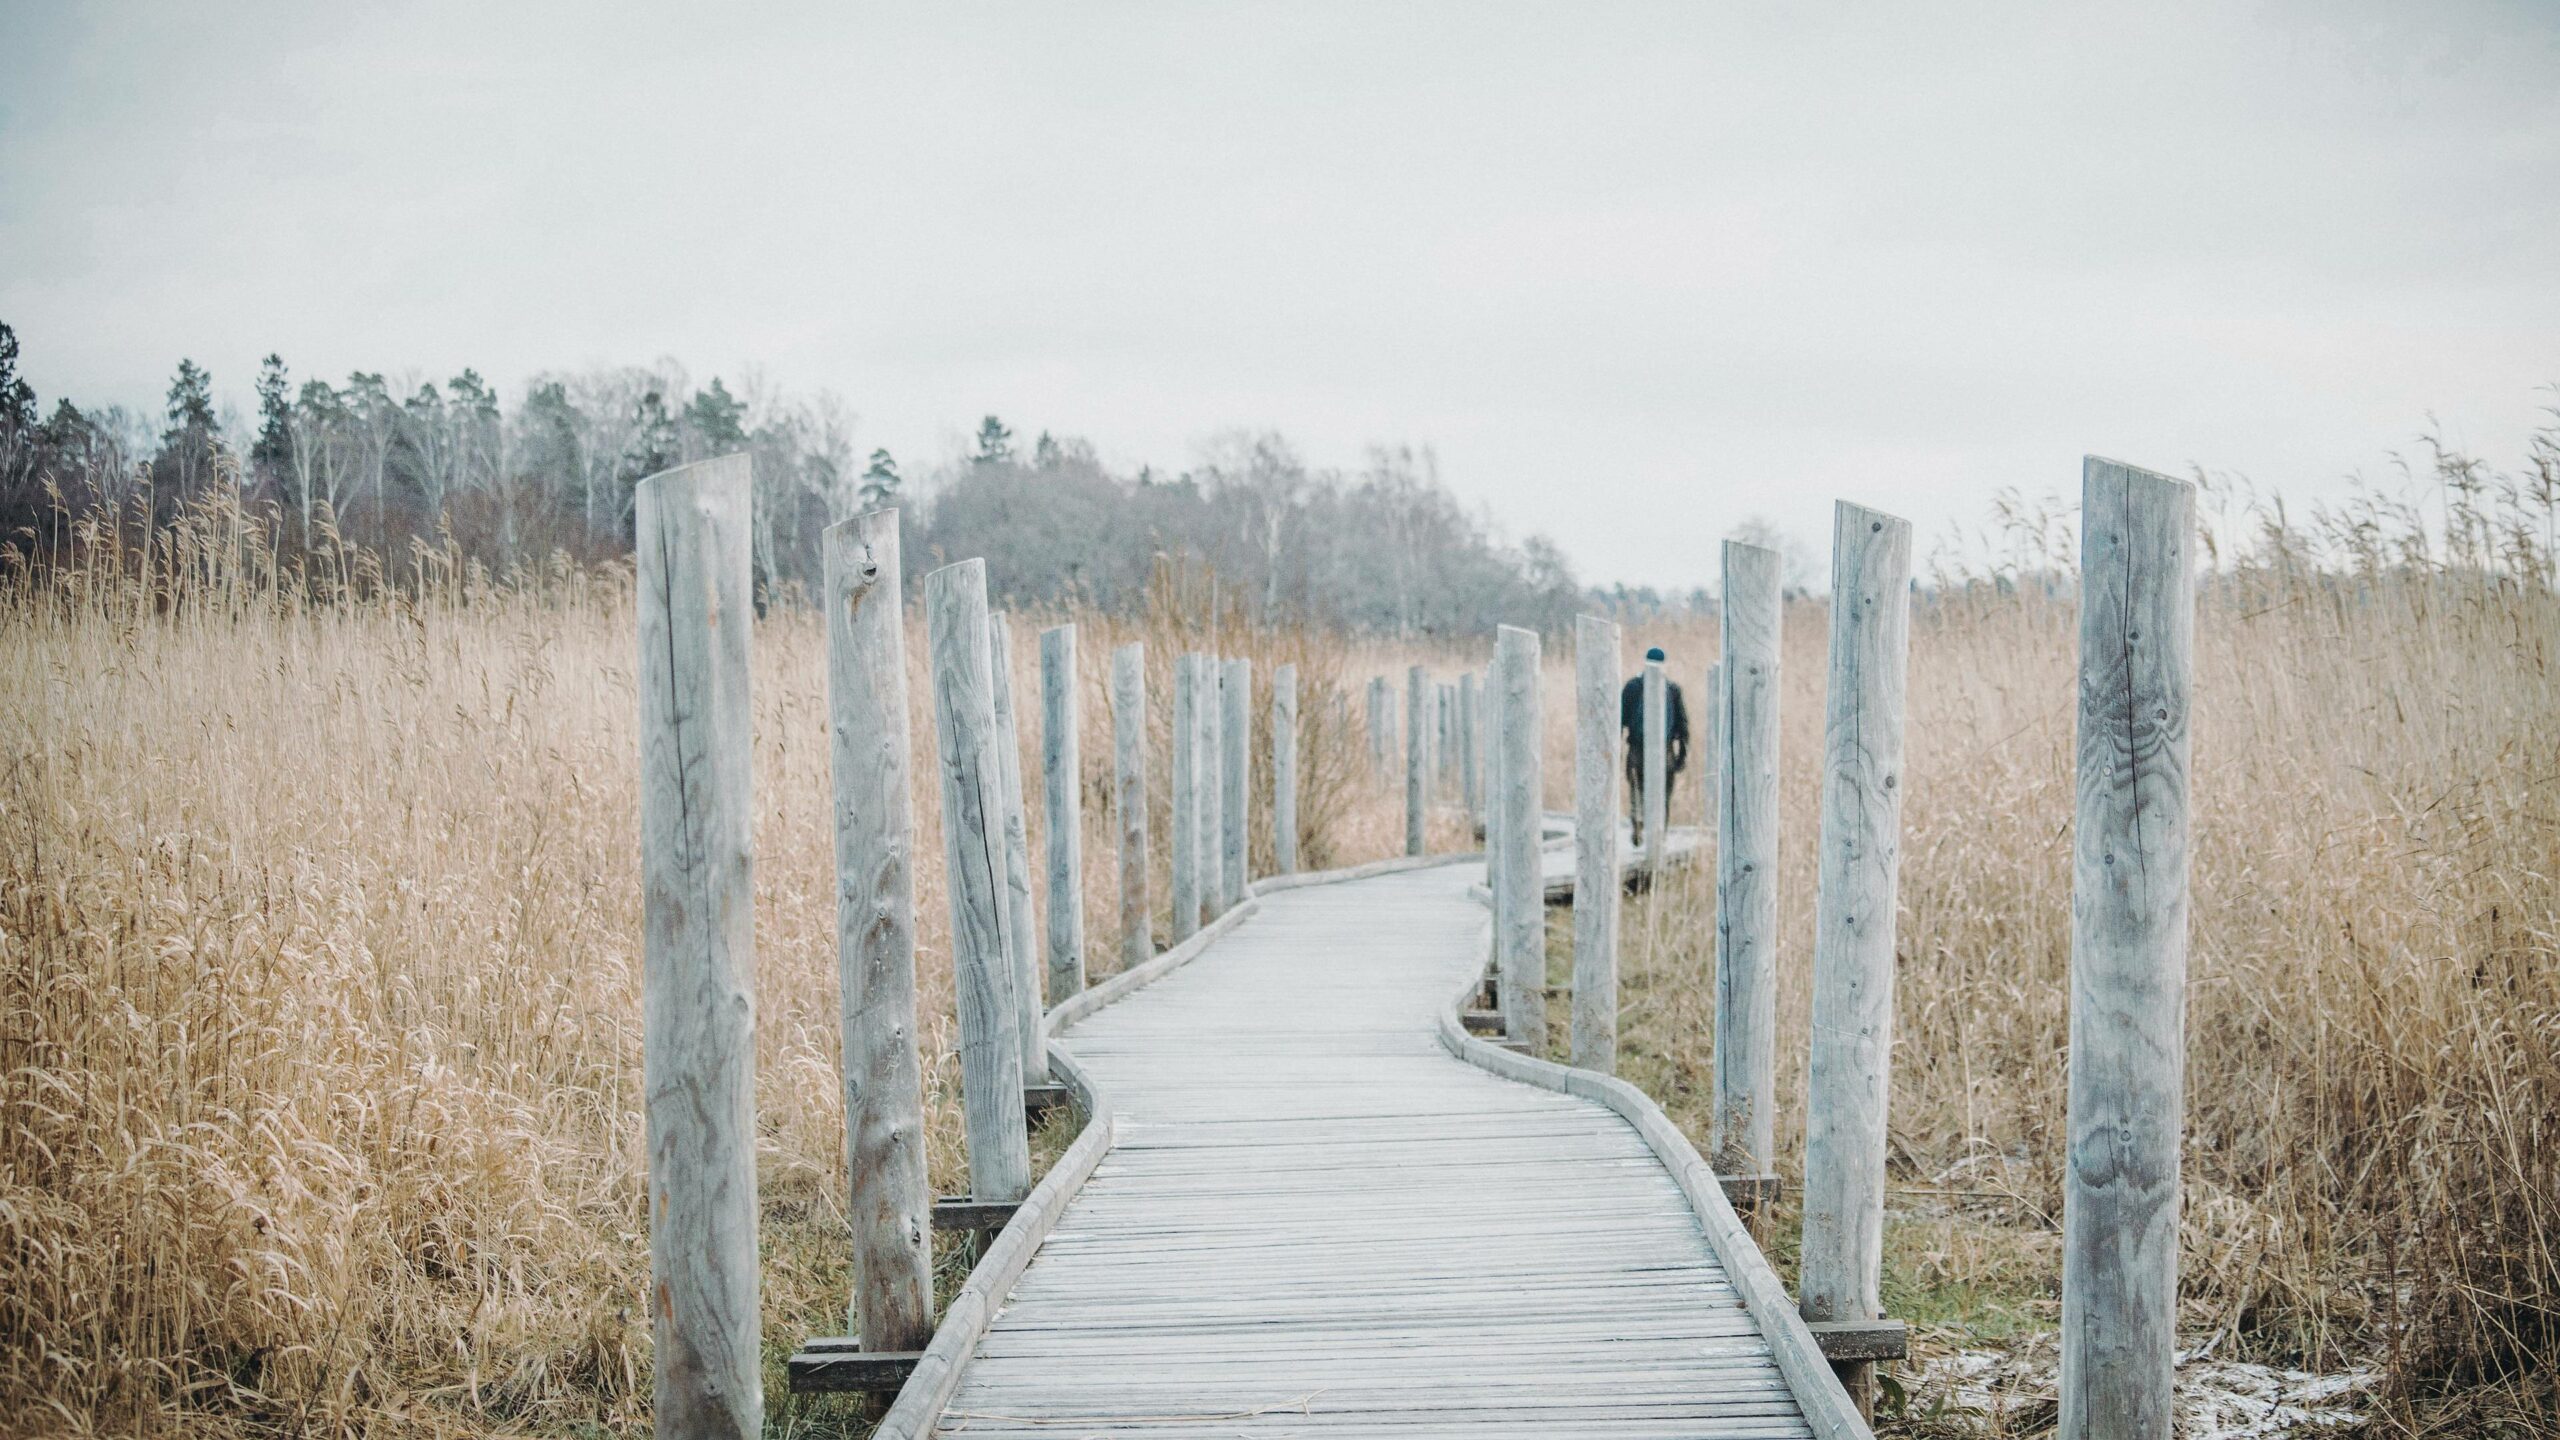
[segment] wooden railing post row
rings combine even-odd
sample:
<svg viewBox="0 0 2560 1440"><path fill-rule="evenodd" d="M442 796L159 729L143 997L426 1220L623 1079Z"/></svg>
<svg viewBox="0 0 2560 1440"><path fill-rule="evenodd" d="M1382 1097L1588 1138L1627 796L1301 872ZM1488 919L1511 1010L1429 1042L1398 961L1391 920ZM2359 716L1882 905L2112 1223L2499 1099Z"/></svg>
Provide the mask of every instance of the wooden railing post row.
<svg viewBox="0 0 2560 1440"><path fill-rule="evenodd" d="M1908 522L1842 501L1835 509L1818 891L1811 1014L1799 1309L1807 1320L1828 1322L1883 1319L1880 1286L1903 763L1911 530ZM1842 1361L1834 1366L1862 1413L1872 1413L1873 1361Z"/></svg>
<svg viewBox="0 0 2560 1440"><path fill-rule="evenodd" d="M2184 1070L2184 1015L2189 867L2189 776L2194 604L2193 486L2169 477L2091 456L2084 463L2081 613L2059 1433L2066 1440L2166 1440L2172 1432Z"/></svg>
<svg viewBox="0 0 2560 1440"><path fill-rule="evenodd" d="M999 766L1005 872L1004 942L1013 963L1016 1025L1021 1049L1021 1070L1026 1084L1047 1083L1049 1076L1045 1041L1041 1033L1040 933L1035 919L1021 763L1021 734L1014 699L1009 617L1001 611L989 616L989 640Z"/></svg>
<svg viewBox="0 0 2560 1440"><path fill-rule="evenodd" d="M1298 872L1297 767L1298 672L1295 664L1282 664L1274 671L1271 718L1271 744L1273 775L1272 831L1275 874L1288 875Z"/></svg>
<svg viewBox="0 0 2560 1440"><path fill-rule="evenodd" d="M854 1278L848 1328L874 1351L921 1349L932 1334L930 1209L916 1015L913 819L902 569L897 510L883 508L828 527L823 536L837 896L839 986Z"/></svg>
<svg viewBox="0 0 2560 1440"><path fill-rule="evenodd" d="M1086 970L1081 807L1083 784L1081 756L1077 629L1072 623L1042 631L1040 638L1043 711L1044 848L1047 919L1047 994L1054 1004L1083 990Z"/></svg>
<svg viewBox="0 0 2560 1440"><path fill-rule="evenodd" d="M1504 881L1497 889L1497 969L1505 1033L1534 1056L1543 1052L1545 1037L1545 970L1544 887L1541 871L1540 638L1535 631L1504 625L1496 632L1501 674L1495 703L1501 714L1501 774L1496 806L1502 833L1499 856Z"/></svg>
<svg viewBox="0 0 2560 1440"><path fill-rule="evenodd" d="M1204 926L1224 913L1222 850L1223 838L1223 763L1221 740L1223 713L1223 680L1221 660L1212 652L1196 656L1198 701L1195 708L1196 748L1193 771L1198 819L1196 863Z"/></svg>
<svg viewBox="0 0 2560 1440"><path fill-rule="evenodd" d="M1235 657L1224 662L1222 693L1222 784L1221 909L1233 909L1245 896L1249 870L1251 713L1251 660Z"/></svg>
<svg viewBox="0 0 2560 1440"><path fill-rule="evenodd" d="M1144 642L1132 642L1114 651L1112 680L1116 815L1119 835L1121 952L1124 969L1149 959L1153 955L1148 801L1146 779L1146 739L1147 733L1145 655Z"/></svg>
<svg viewBox="0 0 2560 1440"><path fill-rule="evenodd" d="M1746 1176L1768 1175L1773 1169L1775 978L1779 717L1778 667L1781 614L1780 557L1774 550L1728 539L1722 549L1722 643L1728 752L1720 804L1716 919L1719 941L1715 1012L1713 1162L1721 1173Z"/></svg>
<svg viewBox="0 0 2560 1440"><path fill-rule="evenodd" d="M635 494L641 846L644 884L644 1044L655 1415L661 1433L718 1440L754 1440L763 1423L756 1172L751 654L750 461L743 453L659 473L640 482Z"/></svg>
<svg viewBox="0 0 2560 1440"><path fill-rule="evenodd" d="M1641 757L1641 823L1644 834L1641 850L1642 863L1649 877L1659 870L1668 818L1667 769L1667 690L1662 662L1646 660L1643 668L1640 696L1643 741Z"/></svg>
<svg viewBox="0 0 2560 1440"><path fill-rule="evenodd" d="M1169 866L1172 910L1171 938L1177 945L1196 932L1200 923L1200 894L1198 864L1198 798L1194 772L1198 754L1198 668L1193 655L1184 654L1174 657L1174 694L1170 735L1169 794L1171 821Z"/></svg>
<svg viewBox="0 0 2560 1440"><path fill-rule="evenodd" d="M1429 731L1427 727L1426 693L1429 682L1425 667L1413 664L1408 671L1408 709L1406 735L1406 855L1419 856L1426 853L1428 798Z"/></svg>
<svg viewBox="0 0 2560 1440"><path fill-rule="evenodd" d="M1622 895L1618 843L1620 707L1618 699L1621 652L1618 626L1605 618L1584 615L1576 623L1576 703L1574 948L1571 1059L1574 1066L1614 1074L1617 1027L1617 948Z"/></svg>
<svg viewBox="0 0 2560 1440"><path fill-rule="evenodd" d="M1030 1180L1015 968L1005 943L1007 905L998 731L995 719L984 560L970 559L929 573L925 586L956 1004L960 1035L965 1132L972 1197L982 1200L1017 1201L1028 1192Z"/></svg>

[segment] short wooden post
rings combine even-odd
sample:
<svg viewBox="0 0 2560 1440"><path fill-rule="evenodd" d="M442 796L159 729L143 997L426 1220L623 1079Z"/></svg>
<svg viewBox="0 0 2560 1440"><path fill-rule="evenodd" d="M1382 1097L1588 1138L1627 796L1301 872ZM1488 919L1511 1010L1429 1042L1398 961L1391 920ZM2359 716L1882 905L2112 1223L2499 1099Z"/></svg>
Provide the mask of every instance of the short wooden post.
<svg viewBox="0 0 2560 1440"><path fill-rule="evenodd" d="M1373 677L1364 690L1366 732L1373 777L1383 772L1386 754L1382 693L1384 682L1382 677Z"/></svg>
<svg viewBox="0 0 2560 1440"><path fill-rule="evenodd" d="M823 535L837 890L839 984L854 1267L850 1330L873 1350L920 1350L932 1334L930 1213L916 1016L910 729L897 510L875 510L830 527Z"/></svg>
<svg viewBox="0 0 2560 1440"><path fill-rule="evenodd" d="M1478 757L1479 698L1476 674L1472 670L1462 674L1459 681L1458 760L1461 776L1462 799L1469 821L1480 825L1483 817L1480 763Z"/></svg>
<svg viewBox="0 0 2560 1440"><path fill-rule="evenodd" d="M1174 697L1170 744L1170 837L1171 939L1178 945L1200 927L1200 894L1198 860L1198 797L1194 770L1198 755L1198 668L1192 655L1184 654L1174 659Z"/></svg>
<svg viewBox="0 0 2560 1440"><path fill-rule="evenodd" d="M1506 1035L1525 1044L1532 1055L1542 1053L1545 1041L1545 961L1544 894L1540 852L1541 788L1539 697L1540 640L1536 632L1508 625L1499 627L1500 678L1495 703L1500 712L1502 759L1496 807L1502 835L1499 857L1505 880L1497 892L1497 972Z"/></svg>
<svg viewBox="0 0 2560 1440"><path fill-rule="evenodd" d="M1642 736L1641 768L1642 794L1641 798L1642 860L1648 875L1658 870L1668 821L1667 766L1667 696L1663 662L1647 660L1643 669L1640 695Z"/></svg>
<svg viewBox="0 0 2560 1440"><path fill-rule="evenodd" d="M1223 893L1223 758L1222 754L1223 678L1221 663L1215 654L1197 655L1199 701L1195 716L1197 727L1194 772L1199 822L1197 867L1204 925L1222 915L1227 907Z"/></svg>
<svg viewBox="0 0 2560 1440"><path fill-rule="evenodd" d="M1780 558L1775 550L1728 540L1723 544L1722 650L1726 667L1728 760L1720 812L1717 889L1719 953L1715 1011L1713 1162L1722 1173L1754 1176L1769 1174L1773 1165L1776 894L1778 840L1778 646L1781 611Z"/></svg>
<svg viewBox="0 0 2560 1440"><path fill-rule="evenodd" d="M1409 667L1406 772L1406 855L1419 856L1425 853L1428 800L1429 735L1426 704L1428 681L1424 667L1417 665Z"/></svg>
<svg viewBox="0 0 2560 1440"><path fill-rule="evenodd" d="M1800 1306L1808 1321L1881 1320L1880 1280L1901 808L1911 529L1907 521L1843 502L1835 507L1829 666L1824 739L1821 839L1810 1036ZM1872 1411L1873 1361L1841 1361L1835 1368L1863 1412Z"/></svg>
<svg viewBox="0 0 2560 1440"><path fill-rule="evenodd" d="M1032 870L1028 848L1019 723L1013 696L1012 652L1008 615L997 611L989 616L991 669L997 735L1006 883L1005 941L1014 969L1015 1020L1022 1052L1021 1069L1026 1083L1046 1083L1049 1078L1045 1040L1041 1032L1042 999L1039 931L1034 912Z"/></svg>
<svg viewBox="0 0 2560 1440"><path fill-rule="evenodd" d="M1711 830L1717 825L1720 807L1721 777L1725 747L1723 737L1726 710L1722 686L1724 668L1721 662L1710 663L1706 674L1702 703L1704 753L1701 758L1699 788L1702 793L1702 824Z"/></svg>
<svg viewBox="0 0 2560 1440"><path fill-rule="evenodd" d="M1221 863L1222 902L1226 909L1241 903L1245 895L1249 869L1251 698L1251 661L1243 657L1225 661L1223 677L1221 735L1223 753L1221 809L1223 828Z"/></svg>
<svg viewBox="0 0 2560 1440"><path fill-rule="evenodd" d="M2184 1069L2184 1015L2189 865L2189 775L2194 605L2193 488L2176 479L2090 456L2084 464L2080 670L2059 1428L2065 1440L2166 1440L2172 1430Z"/></svg>
<svg viewBox="0 0 2560 1440"><path fill-rule="evenodd" d="M750 463L739 454L652 475L636 487L640 805L644 893L644 1066L657 1425L667 1434L753 1440L762 1428L755 1094L751 650Z"/></svg>
<svg viewBox="0 0 2560 1440"><path fill-rule="evenodd" d="M1297 797L1297 722L1298 710L1297 667L1293 664L1282 664L1274 671L1271 719L1271 748L1273 772L1272 830L1275 874L1295 874L1298 868Z"/></svg>
<svg viewBox="0 0 2560 1440"><path fill-rule="evenodd" d="M1148 798L1146 780L1146 699L1145 646L1139 641L1116 649L1113 656L1113 696L1116 817L1119 829L1121 954L1124 970L1153 956Z"/></svg>
<svg viewBox="0 0 2560 1440"><path fill-rule="evenodd" d="M1043 718L1044 847L1047 918L1047 992L1054 1004L1079 992L1085 987L1085 919L1082 901L1082 784L1076 627L1070 623L1044 631L1041 636Z"/></svg>
<svg viewBox="0 0 2560 1440"><path fill-rule="evenodd" d="M1618 625L1604 618L1585 615L1576 624L1576 870L1573 911L1575 941L1572 998L1572 1064L1614 1074L1617 1018L1617 950L1621 896L1619 849L1620 719L1618 698L1621 657Z"/></svg>
<svg viewBox="0 0 2560 1440"><path fill-rule="evenodd" d="M1029 1190L1029 1166L1014 964L1005 944L1006 886L1001 783L983 559L971 559L928 574L925 595L933 689L956 1006L959 1023L966 1144L972 1195L981 1200L1020 1200Z"/></svg>

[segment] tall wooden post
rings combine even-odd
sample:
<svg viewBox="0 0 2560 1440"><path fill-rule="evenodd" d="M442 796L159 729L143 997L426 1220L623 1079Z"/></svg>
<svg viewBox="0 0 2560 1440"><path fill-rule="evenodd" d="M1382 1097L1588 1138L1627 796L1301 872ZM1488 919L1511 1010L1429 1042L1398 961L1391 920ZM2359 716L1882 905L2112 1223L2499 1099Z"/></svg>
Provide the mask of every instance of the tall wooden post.
<svg viewBox="0 0 2560 1440"><path fill-rule="evenodd" d="M1573 915L1575 940L1572 999L1572 1064L1614 1074L1617 1020L1617 950L1621 896L1619 852L1619 628L1606 618L1584 615L1576 624L1576 868Z"/></svg>
<svg viewBox="0 0 2560 1440"><path fill-rule="evenodd" d="M1428 800L1429 733L1426 707L1428 680L1424 666L1409 667L1406 742L1406 854L1415 857L1425 853Z"/></svg>
<svg viewBox="0 0 2560 1440"><path fill-rule="evenodd" d="M1001 785L983 559L971 559L929 573L925 596L942 801L942 818L971 1193L982 1200L1020 1200L1030 1187L1014 963L1005 943L1007 905Z"/></svg>
<svg viewBox="0 0 2560 1440"><path fill-rule="evenodd" d="M1648 874L1659 871L1668 819L1667 768L1667 697L1663 663L1647 659L1643 668L1640 698L1643 739L1641 757L1642 794L1641 798L1642 858Z"/></svg>
<svg viewBox="0 0 2560 1440"><path fill-rule="evenodd" d="M1197 656L1199 702L1195 714L1197 726L1194 772L1199 819L1197 870L1205 924L1224 913L1222 849L1223 841L1223 674L1218 656L1206 653Z"/></svg>
<svg viewBox="0 0 2560 1440"><path fill-rule="evenodd" d="M1046 875L1048 995L1060 1002L1085 987L1085 919L1082 898L1082 784L1076 627L1070 623L1044 631L1041 636L1043 718L1044 853Z"/></svg>
<svg viewBox="0 0 2560 1440"><path fill-rule="evenodd" d="M1495 703L1501 714L1501 775L1495 807L1502 832L1499 859L1505 876L1497 892L1497 974L1506 1035L1526 1043L1531 1054L1542 1053L1545 1039L1545 937L1540 845L1541 795L1539 696L1540 639L1536 632L1506 625L1497 629L1500 675Z"/></svg>
<svg viewBox="0 0 2560 1440"><path fill-rule="evenodd" d="M1028 848L1019 723L1013 696L1012 650L1008 615L997 611L990 616L991 671L997 735L1006 883L1005 943L1013 964L1017 1031L1022 1052L1021 1067L1026 1083L1045 1083L1049 1077L1042 1026L1041 947L1034 910L1032 870Z"/></svg>
<svg viewBox="0 0 2560 1440"><path fill-rule="evenodd" d="M1835 507L1829 669L1825 721L1819 885L1813 973L1800 1307L1808 1321L1882 1319L1880 1280L1901 808L1911 529L1906 521L1843 502ZM1850 1360L1835 1367L1862 1411L1872 1410L1873 1363Z"/></svg>
<svg viewBox="0 0 2560 1440"><path fill-rule="evenodd" d="M1723 666L1721 661L1709 664L1705 679L1701 713L1704 751L1700 767L1702 800L1702 824L1712 830L1718 824L1725 746L1723 735L1726 707L1723 697Z"/></svg>
<svg viewBox="0 0 2560 1440"><path fill-rule="evenodd" d="M1198 754L1198 667L1193 656L1185 653L1174 658L1174 697L1170 744L1170 796L1171 826L1169 866L1172 910L1171 939L1178 945L1200 927L1200 905L1197 785L1194 772Z"/></svg>
<svg viewBox="0 0 2560 1440"><path fill-rule="evenodd" d="M1720 942L1715 1020L1713 1149L1716 1168L1727 1174L1765 1175L1773 1165L1776 894L1778 811L1780 557L1774 550L1729 540L1723 544L1723 652L1726 671L1726 734L1729 748L1720 813L1716 918Z"/></svg>
<svg viewBox="0 0 2560 1440"><path fill-rule="evenodd" d="M2193 489L2185 482L2091 456L2084 465L2080 666L2059 1436L2067 1440L2166 1440L2172 1429L2184 1067L2184 1014L2189 866L2189 774L2194 602Z"/></svg>
<svg viewBox="0 0 2560 1440"><path fill-rule="evenodd" d="M1295 874L1298 868L1297 770L1297 728L1298 706L1297 671L1295 664L1282 664L1274 672L1271 721L1273 780L1272 824L1275 874Z"/></svg>
<svg viewBox="0 0 2560 1440"><path fill-rule="evenodd" d="M1223 908L1231 909L1244 899L1249 867L1251 699L1251 660L1242 658L1226 660L1223 675L1221 732L1222 748L1222 798L1221 895Z"/></svg>
<svg viewBox="0 0 2560 1440"><path fill-rule="evenodd" d="M1461 774L1462 800L1470 822L1481 824L1483 817L1480 765L1478 755L1479 698L1476 673L1471 670L1461 675L1459 682L1459 729L1458 762Z"/></svg>
<svg viewBox="0 0 2560 1440"><path fill-rule="evenodd" d="M1113 656L1113 697L1116 818L1119 832L1121 953L1124 970L1152 956L1148 798L1146 782L1146 710L1145 647L1140 641L1116 649Z"/></svg>
<svg viewBox="0 0 2560 1440"><path fill-rule="evenodd" d="M910 730L897 510L884 508L832 526L823 535L837 887L839 986L854 1269L850 1330L874 1350L919 1350L932 1334L929 1209L916 1012Z"/></svg>
<svg viewBox="0 0 2560 1440"><path fill-rule="evenodd" d="M762 1426L755 1100L751 650L750 463L741 453L652 475L636 487L637 628L644 944L644 1065L657 1424L668 1435L754 1440Z"/></svg>

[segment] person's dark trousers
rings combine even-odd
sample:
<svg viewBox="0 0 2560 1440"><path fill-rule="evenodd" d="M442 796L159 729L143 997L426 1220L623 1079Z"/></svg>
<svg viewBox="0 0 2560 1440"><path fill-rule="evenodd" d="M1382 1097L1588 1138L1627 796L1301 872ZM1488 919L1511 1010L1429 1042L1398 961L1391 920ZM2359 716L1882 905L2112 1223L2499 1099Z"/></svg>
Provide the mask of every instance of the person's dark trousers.
<svg viewBox="0 0 2560 1440"><path fill-rule="evenodd" d="M1640 755L1630 755L1626 768L1626 786L1634 843L1640 847L1644 842L1643 827L1643 763ZM1665 784L1665 804L1666 822L1674 810L1678 773L1666 765Z"/></svg>

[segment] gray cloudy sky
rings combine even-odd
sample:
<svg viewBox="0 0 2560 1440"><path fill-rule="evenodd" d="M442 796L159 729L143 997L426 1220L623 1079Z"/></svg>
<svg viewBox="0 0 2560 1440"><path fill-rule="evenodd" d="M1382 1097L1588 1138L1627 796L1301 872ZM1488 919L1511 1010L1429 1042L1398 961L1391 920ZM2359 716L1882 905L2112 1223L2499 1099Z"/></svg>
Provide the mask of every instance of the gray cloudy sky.
<svg viewBox="0 0 2560 1440"><path fill-rule="evenodd" d="M540 368L680 357L698 378L759 367L779 386L838 390L859 415L858 441L922 461L951 449L979 414L1091 438L1110 461L1181 466L1221 428L1277 427L1319 464L1355 465L1371 441L1431 443L1451 484L1513 531L1555 535L1589 579L1711 581L1715 538L1753 511L1817 541L1837 494L1908 513L1932 540L2008 486L2072 494L2084 450L2178 471L2196 463L2309 496L2407 446L2434 413L2451 436L2512 464L2560 374L2560 3L2100 6L1170 5L916 8L0 4L0 303L43 398L155 403L178 355L199 359L244 409L257 356L279 349L299 374L481 368L510 393Z"/></svg>

